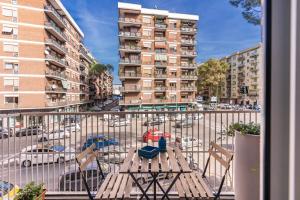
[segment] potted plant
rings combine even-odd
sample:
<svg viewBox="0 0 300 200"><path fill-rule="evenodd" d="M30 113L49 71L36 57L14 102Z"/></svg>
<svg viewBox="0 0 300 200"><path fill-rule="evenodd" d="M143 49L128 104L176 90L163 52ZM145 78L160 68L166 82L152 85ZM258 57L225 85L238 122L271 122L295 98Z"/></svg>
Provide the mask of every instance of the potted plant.
<svg viewBox="0 0 300 200"><path fill-rule="evenodd" d="M259 199L259 192L260 170L259 171L260 163L260 125L259 125L252 122L248 124L239 123L235 123L229 126L228 135L235 136L234 145L235 152L234 157L234 180L235 200L248 200Z"/></svg>
<svg viewBox="0 0 300 200"><path fill-rule="evenodd" d="M26 184L24 188L19 190L14 200L43 200L45 199L45 195L46 191L44 188L43 184L39 184L37 185L33 182L29 182L31 183Z"/></svg>

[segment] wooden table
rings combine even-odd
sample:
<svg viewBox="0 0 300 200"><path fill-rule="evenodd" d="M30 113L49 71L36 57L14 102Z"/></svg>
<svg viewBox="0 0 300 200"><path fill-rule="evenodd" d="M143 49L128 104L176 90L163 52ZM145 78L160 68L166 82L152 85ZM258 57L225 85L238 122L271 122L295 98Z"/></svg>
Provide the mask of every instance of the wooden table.
<svg viewBox="0 0 300 200"><path fill-rule="evenodd" d="M189 166L181 152L178 148L173 149L169 147L165 153L161 153L153 159L147 159L139 157L137 151L134 149L130 149L128 155L124 161L124 162L120 168L119 173L122 174L129 174L135 183L142 193L141 200L144 196L147 200L151 200L148 195L147 192L152 184L154 187L154 199L156 199L157 189L157 185L163 193L162 199L166 198L169 199L168 195L171 189L174 185L182 173L191 173L192 171ZM169 186L165 191L158 181L158 177L161 173L166 175L171 174L173 175L173 179ZM150 175L153 179L144 191L142 187L135 176L137 174L143 174L147 176Z"/></svg>

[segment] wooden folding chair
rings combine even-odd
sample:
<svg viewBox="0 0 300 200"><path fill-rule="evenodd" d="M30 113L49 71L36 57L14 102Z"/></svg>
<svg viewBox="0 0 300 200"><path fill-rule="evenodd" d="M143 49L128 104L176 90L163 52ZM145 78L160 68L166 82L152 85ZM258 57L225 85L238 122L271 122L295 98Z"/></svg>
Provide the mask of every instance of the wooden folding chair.
<svg viewBox="0 0 300 200"><path fill-rule="evenodd" d="M92 196L90 188L89 188L87 180L85 174L83 173L87 166L95 159L96 159L97 165L100 172L100 174L102 178L103 181L105 177L99 161L97 158L97 154L94 150L95 146L95 144L93 144L87 148L77 156L76 157L76 162L78 163L79 167L79 171L81 175L85 186L90 200L94 200L93 196Z"/></svg>
<svg viewBox="0 0 300 200"><path fill-rule="evenodd" d="M230 164L233 159L233 154L227 150L223 148L219 145L213 142L210 143L211 147L209 150L209 156L206 163L204 170L202 174L202 178L206 178L206 173L211 157L214 157L225 169L225 171L222 177L220 185L218 189L218 191L215 195L215 199L219 198L223 187L226 176L229 171L230 167Z"/></svg>

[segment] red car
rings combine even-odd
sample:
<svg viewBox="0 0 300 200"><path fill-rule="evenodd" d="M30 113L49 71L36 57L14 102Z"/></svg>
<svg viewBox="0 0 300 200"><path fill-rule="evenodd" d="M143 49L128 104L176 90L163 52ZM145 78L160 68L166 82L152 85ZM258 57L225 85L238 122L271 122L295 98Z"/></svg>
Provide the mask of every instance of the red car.
<svg viewBox="0 0 300 200"><path fill-rule="evenodd" d="M171 134L169 133L165 133L161 131L157 130L159 129L153 128L155 129L150 129L143 134L143 142L153 141L154 142L158 142L161 136L164 136L167 140L167 138L171 139Z"/></svg>

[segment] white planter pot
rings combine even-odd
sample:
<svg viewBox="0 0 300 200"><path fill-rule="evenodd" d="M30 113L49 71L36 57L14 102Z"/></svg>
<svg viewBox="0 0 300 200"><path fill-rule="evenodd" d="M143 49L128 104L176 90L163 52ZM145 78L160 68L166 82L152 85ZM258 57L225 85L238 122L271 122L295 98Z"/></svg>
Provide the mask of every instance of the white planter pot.
<svg viewBox="0 0 300 200"><path fill-rule="evenodd" d="M254 135L243 135L236 131L235 138L235 142L234 149L235 147L234 160L234 180L235 200L259 200L259 189L260 173L259 169L260 163L260 136Z"/></svg>

